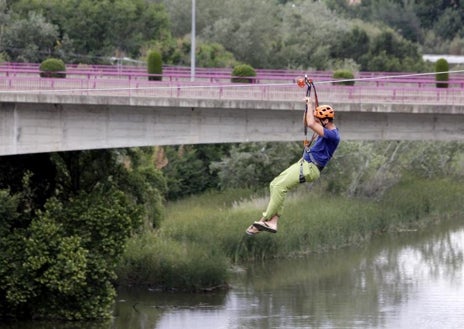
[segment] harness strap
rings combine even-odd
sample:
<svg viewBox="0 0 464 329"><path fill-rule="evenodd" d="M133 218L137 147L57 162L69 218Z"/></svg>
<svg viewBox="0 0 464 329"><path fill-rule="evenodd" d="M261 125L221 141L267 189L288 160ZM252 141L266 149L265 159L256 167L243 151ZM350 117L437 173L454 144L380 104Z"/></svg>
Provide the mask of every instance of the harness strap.
<svg viewBox="0 0 464 329"><path fill-rule="evenodd" d="M303 169L303 165L304 159L303 156L300 162L299 180L299 183L305 183L306 181L305 177L304 176Z"/></svg>

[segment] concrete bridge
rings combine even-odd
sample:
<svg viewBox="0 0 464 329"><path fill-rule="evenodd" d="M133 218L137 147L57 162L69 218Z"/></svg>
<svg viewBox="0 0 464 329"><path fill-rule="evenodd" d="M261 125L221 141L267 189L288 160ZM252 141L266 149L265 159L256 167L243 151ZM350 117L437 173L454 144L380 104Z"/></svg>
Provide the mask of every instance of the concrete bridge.
<svg viewBox="0 0 464 329"><path fill-rule="evenodd" d="M266 77L257 75L258 83L248 84L233 84L220 78L219 74L212 78L191 82L178 75L165 78L161 82L149 81L140 71L137 76L128 74L90 76L90 71L68 71L66 79L39 78L34 72L27 75L4 70L3 75L0 67L0 155L157 145L262 141L294 141L303 139L302 119L304 107L305 90L297 87L294 81L295 72L285 79L270 74ZM437 88L425 79L413 81L402 81L375 79L356 82L355 86L334 85L322 80L315 80L320 103L330 103L336 110L336 121L344 140L423 140L464 141L464 80L456 79L456 84L447 88Z"/></svg>

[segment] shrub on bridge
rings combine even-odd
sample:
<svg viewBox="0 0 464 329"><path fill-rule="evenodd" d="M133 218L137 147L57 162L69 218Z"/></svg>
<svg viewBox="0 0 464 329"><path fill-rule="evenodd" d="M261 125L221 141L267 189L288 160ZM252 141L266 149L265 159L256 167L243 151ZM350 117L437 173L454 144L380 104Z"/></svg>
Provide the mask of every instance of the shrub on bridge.
<svg viewBox="0 0 464 329"><path fill-rule="evenodd" d="M448 83L449 75L448 70L449 72L449 67L448 62L443 58L439 58L435 64L436 80L436 87L439 88L448 88Z"/></svg>
<svg viewBox="0 0 464 329"><path fill-rule="evenodd" d="M149 75L148 79L151 81L161 81L162 79L162 60L161 55L159 52L155 51L151 51L148 55L147 62L148 73Z"/></svg>
<svg viewBox="0 0 464 329"><path fill-rule="evenodd" d="M65 74L66 69L65 64L61 59L51 58L44 60L40 65L39 70L40 68L40 77L51 78L65 78L66 76L66 72Z"/></svg>
<svg viewBox="0 0 464 329"><path fill-rule="evenodd" d="M254 79L256 75L254 68L249 65L245 64L239 64L233 68L231 82L236 83L253 83Z"/></svg>
<svg viewBox="0 0 464 329"><path fill-rule="evenodd" d="M337 80L338 79L343 81L337 82L333 82L333 85L346 85L353 86L355 83L355 81L344 81L342 80L347 80L354 79L354 73L348 70L341 69L339 70L334 71L333 76L333 78Z"/></svg>

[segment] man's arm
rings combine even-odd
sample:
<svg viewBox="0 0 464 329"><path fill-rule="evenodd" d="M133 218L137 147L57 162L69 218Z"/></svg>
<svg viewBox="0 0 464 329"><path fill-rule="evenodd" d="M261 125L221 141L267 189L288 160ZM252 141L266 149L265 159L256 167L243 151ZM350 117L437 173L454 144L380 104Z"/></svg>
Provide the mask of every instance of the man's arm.
<svg viewBox="0 0 464 329"><path fill-rule="evenodd" d="M306 97L305 99L306 103L308 106L308 110L306 114L306 123L307 127L314 131L316 133L320 136L324 136L324 129L322 125L320 124L319 120L314 117L314 102L310 97Z"/></svg>

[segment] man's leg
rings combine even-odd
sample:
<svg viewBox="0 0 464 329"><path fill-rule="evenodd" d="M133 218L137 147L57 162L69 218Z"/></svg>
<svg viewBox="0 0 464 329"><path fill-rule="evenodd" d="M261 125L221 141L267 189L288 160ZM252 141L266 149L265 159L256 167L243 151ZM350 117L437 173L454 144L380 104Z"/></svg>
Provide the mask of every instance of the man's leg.
<svg viewBox="0 0 464 329"><path fill-rule="evenodd" d="M289 167L276 177L274 179L270 184L270 200L266 210L263 214L264 220L270 220L274 215L280 216L283 210L287 192L300 184L299 180L301 161L298 161ZM310 166L310 164L305 161L303 163L303 171L306 181L311 181L319 177L319 172L315 167L316 173Z"/></svg>

